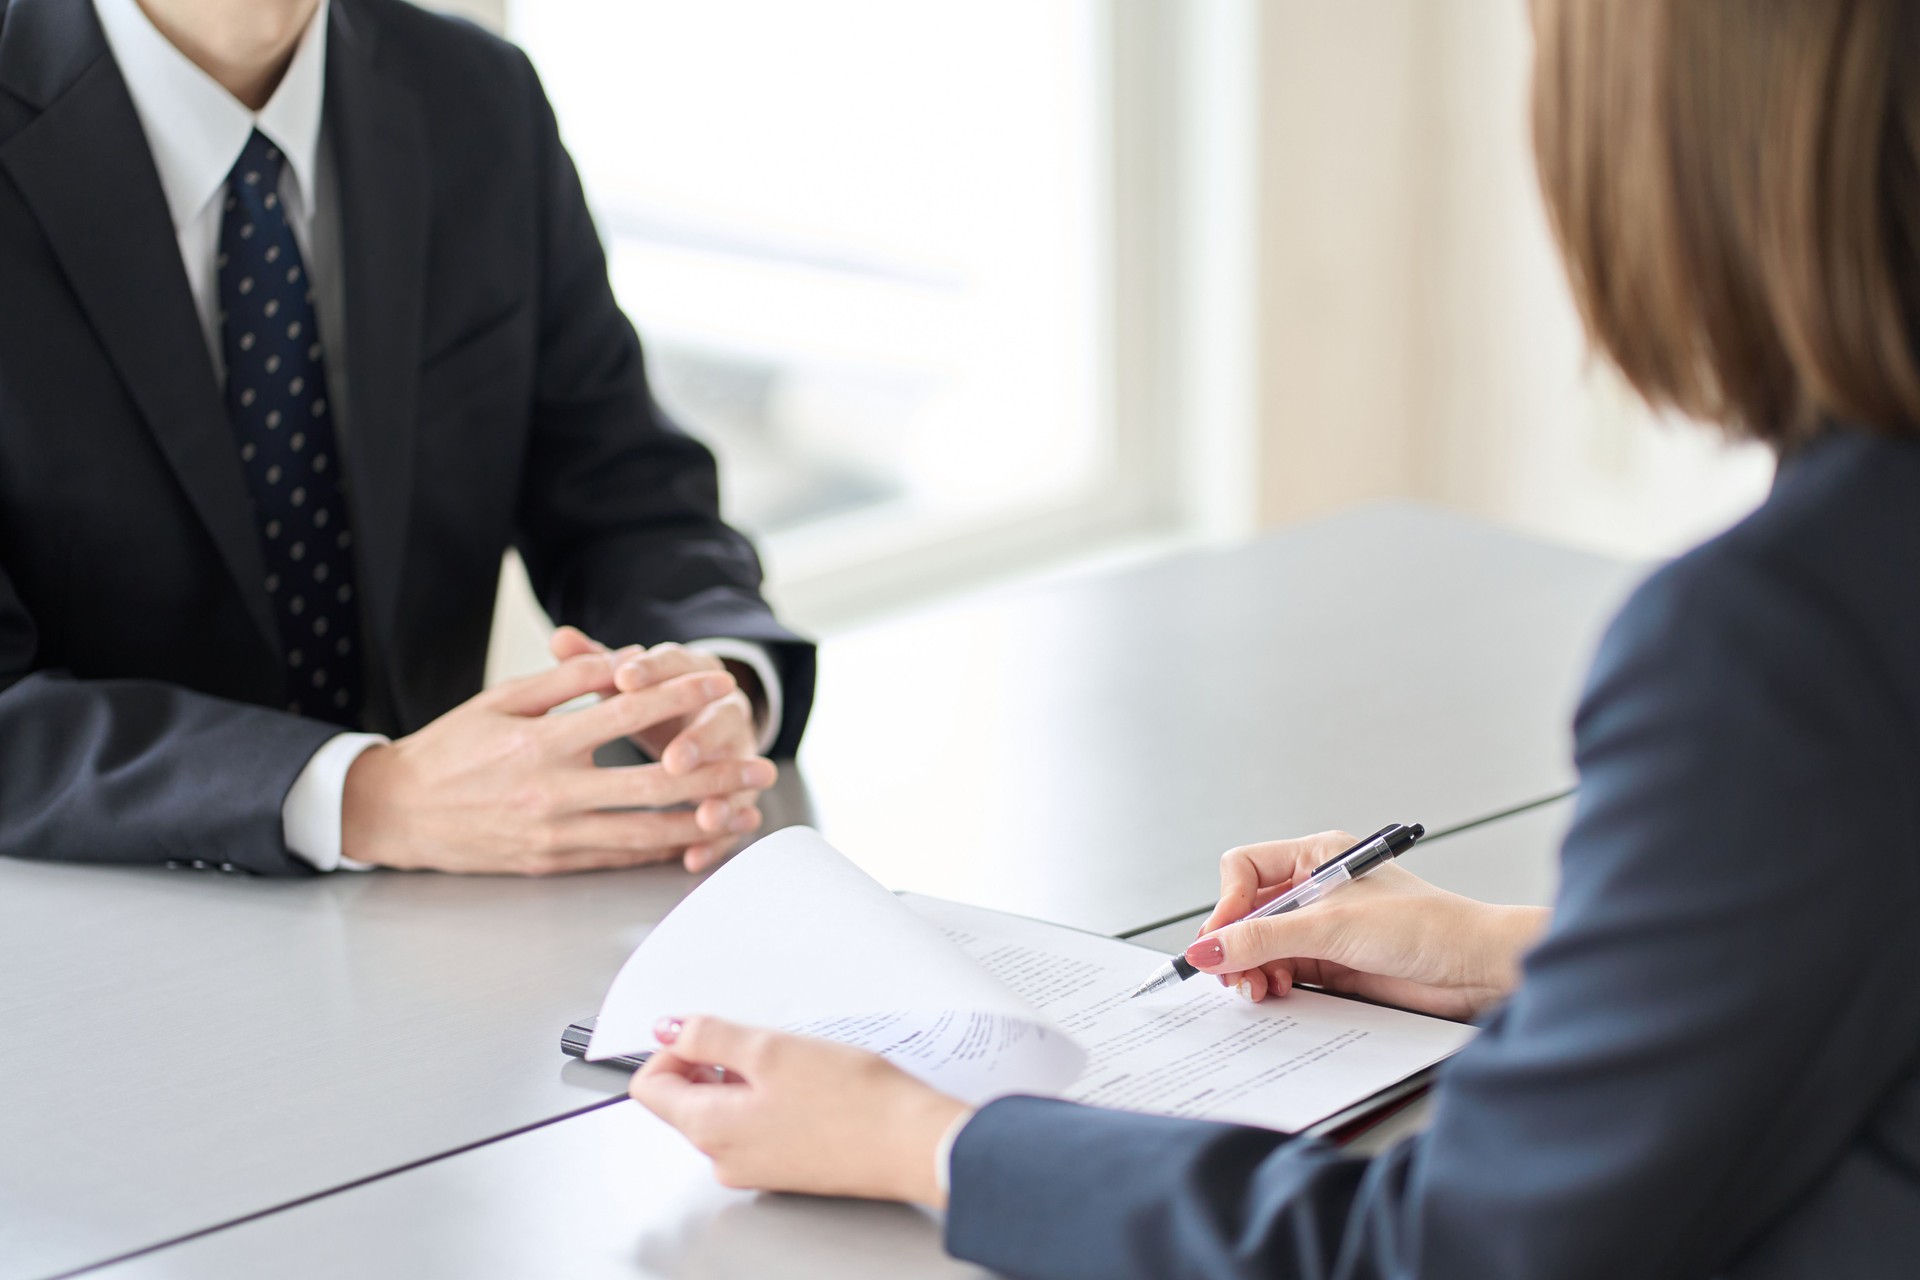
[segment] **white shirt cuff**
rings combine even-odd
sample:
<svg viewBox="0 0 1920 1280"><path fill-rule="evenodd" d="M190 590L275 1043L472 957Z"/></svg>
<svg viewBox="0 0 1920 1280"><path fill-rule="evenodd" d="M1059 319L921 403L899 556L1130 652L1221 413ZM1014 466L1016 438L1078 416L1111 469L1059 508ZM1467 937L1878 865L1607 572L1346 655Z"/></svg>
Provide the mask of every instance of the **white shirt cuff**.
<svg viewBox="0 0 1920 1280"><path fill-rule="evenodd" d="M344 785L351 766L365 750L390 740L377 734L343 733L327 741L312 757L290 789L282 805L283 834L288 850L320 871L371 869L369 865L341 856Z"/></svg>
<svg viewBox="0 0 1920 1280"><path fill-rule="evenodd" d="M952 1191L951 1174L952 1153L958 1137L977 1112L969 1109L957 1117L942 1135L935 1152L935 1173L936 1183L943 1196L950 1196Z"/></svg>
<svg viewBox="0 0 1920 1280"><path fill-rule="evenodd" d="M765 647L757 643L727 638L708 638L688 642L687 648L707 653L722 659L740 662L753 669L764 692L764 704L754 706L758 736L757 750L764 755L778 738L783 719L783 692L777 669Z"/></svg>

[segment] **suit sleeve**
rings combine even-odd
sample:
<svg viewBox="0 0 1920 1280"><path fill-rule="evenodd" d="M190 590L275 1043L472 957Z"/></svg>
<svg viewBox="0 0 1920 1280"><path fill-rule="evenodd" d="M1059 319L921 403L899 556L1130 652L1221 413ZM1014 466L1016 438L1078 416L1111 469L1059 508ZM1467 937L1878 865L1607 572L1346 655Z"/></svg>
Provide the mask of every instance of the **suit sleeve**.
<svg viewBox="0 0 1920 1280"><path fill-rule="evenodd" d="M281 809L288 790L316 750L339 731L332 726L150 680L79 680L57 670L33 670L39 630L0 567L0 856L76 862L182 864L283 875L311 874L312 867L286 850Z"/></svg>
<svg viewBox="0 0 1920 1280"><path fill-rule="evenodd" d="M719 518L715 462L710 452L671 422L652 396L637 335L612 296L604 255L574 167L561 144L553 115L530 65L523 64L536 116L543 218L539 361L534 425L521 501L521 551L549 614L611 645L725 637L764 644L779 668L784 715L774 743L775 754L793 754L810 708L814 679L814 647L780 625L761 596L761 566L749 541Z"/></svg>
<svg viewBox="0 0 1920 1280"><path fill-rule="evenodd" d="M1621 616L1603 647L1576 726L1581 789L1552 930L1528 959L1522 989L1441 1076L1430 1130L1369 1161L1255 1129L1129 1116L1025 1098L991 1104L961 1133L953 1151L949 1246L959 1255L1019 1277L1421 1277L1427 1280L1657 1280L1722 1274L1762 1239L1775 1242L1838 1184L1873 1110L1910 1068L1920 1017L1907 939L1920 897L1914 852L1920 752L1886 692L1895 685L1854 631L1784 569L1682 562L1650 581ZM1912 1260L1886 1256L1845 1274L1900 1274ZM1891 1252L1890 1236L1855 1233L1854 1251Z"/></svg>

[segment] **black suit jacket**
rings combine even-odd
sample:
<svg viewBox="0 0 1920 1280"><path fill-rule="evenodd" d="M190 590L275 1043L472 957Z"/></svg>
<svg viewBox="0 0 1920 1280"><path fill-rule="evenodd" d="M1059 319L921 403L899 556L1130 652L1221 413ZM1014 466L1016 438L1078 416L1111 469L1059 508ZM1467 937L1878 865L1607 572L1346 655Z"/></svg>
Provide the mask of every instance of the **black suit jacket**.
<svg viewBox="0 0 1920 1280"><path fill-rule="evenodd" d="M349 384L343 457L375 696L392 732L411 731L479 690L501 554L518 545L549 614L613 645L726 635L766 643L781 668L787 711L775 752L794 750L812 698L813 650L777 624L759 595L760 569L751 545L719 520L712 456L668 422L651 397L636 336L611 296L601 247L547 102L523 54L473 27L390 0L334 0L326 71L325 122L338 168ZM303 870L282 843L280 807L293 780L334 727L284 714L283 670L244 479L153 162L128 93L87 0L0 0L0 855L95 861L198 861L267 873Z"/></svg>
<svg viewBox="0 0 1920 1280"><path fill-rule="evenodd" d="M1656 574L1624 608L1599 653L1575 728L1581 788L1552 929L1528 960L1521 989L1440 1076L1432 1129L1369 1161L1262 1130L1133 1116L1023 1098L993 1103L962 1131L955 1148L948 1243L960 1255L1022 1277L1424 1278L1430 1280L1888 1279L1920 1268L1920 766L1920 446L1838 431L1786 465L1767 504L1743 525Z"/></svg>

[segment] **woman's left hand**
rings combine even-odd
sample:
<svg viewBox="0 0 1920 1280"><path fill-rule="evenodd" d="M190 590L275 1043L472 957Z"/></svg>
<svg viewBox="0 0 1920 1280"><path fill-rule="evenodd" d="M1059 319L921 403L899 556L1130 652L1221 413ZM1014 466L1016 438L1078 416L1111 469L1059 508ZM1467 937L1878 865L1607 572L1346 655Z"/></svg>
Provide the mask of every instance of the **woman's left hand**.
<svg viewBox="0 0 1920 1280"><path fill-rule="evenodd" d="M654 1029L662 1047L631 1080L630 1096L679 1131L712 1160L717 1180L730 1187L907 1201L945 1207L934 1164L941 1138L969 1108L871 1053L825 1040L740 1026L707 1016L662 1020Z"/></svg>

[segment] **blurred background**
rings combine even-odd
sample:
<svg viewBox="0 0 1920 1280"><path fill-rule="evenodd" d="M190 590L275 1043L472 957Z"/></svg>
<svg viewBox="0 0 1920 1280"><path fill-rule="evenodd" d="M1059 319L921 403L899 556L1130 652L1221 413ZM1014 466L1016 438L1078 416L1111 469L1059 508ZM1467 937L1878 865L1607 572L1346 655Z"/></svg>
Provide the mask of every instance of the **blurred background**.
<svg viewBox="0 0 1920 1280"><path fill-rule="evenodd" d="M1770 458L1649 413L1585 352L1534 187L1526 114L1530 38L1522 0L717 0L464 0L451 6L521 44L537 64L609 245L615 289L645 341L657 394L720 457L726 514L760 540L775 601L794 624L824 636L940 597L1250 537L1263 528L1386 497L1429 501L1561 541L1637 558L1667 554L1739 517L1765 493ZM511 562L496 626L494 676L543 664L545 625Z"/></svg>

